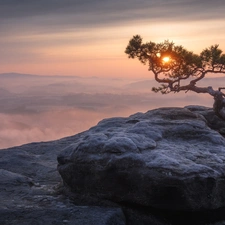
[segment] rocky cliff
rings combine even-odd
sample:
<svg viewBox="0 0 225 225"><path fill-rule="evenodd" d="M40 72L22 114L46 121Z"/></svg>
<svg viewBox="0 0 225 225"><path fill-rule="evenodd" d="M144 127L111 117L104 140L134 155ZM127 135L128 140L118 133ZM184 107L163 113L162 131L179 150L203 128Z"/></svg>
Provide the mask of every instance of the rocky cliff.
<svg viewBox="0 0 225 225"><path fill-rule="evenodd" d="M89 130L74 136L55 141L43 143L34 143L0 151L0 195L1 199L0 216L0 224L55 224L148 225L190 224L219 225L225 224L225 141L224 136L225 122L219 119L210 108L195 106L189 106L184 108L162 108L149 111L145 113L137 113L126 118L112 118L103 120Z"/></svg>

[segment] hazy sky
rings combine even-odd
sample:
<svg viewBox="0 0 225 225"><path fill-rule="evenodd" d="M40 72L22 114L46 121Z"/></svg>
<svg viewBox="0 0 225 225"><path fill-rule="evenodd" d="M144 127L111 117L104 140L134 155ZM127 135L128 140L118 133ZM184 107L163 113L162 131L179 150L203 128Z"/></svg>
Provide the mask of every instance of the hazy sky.
<svg viewBox="0 0 225 225"><path fill-rule="evenodd" d="M198 53L203 49L213 44L219 44L221 48L225 50L225 0L219 0L125 0L31 0L0 0L0 73L7 72L13 72L51 75L55 74L85 76L146 77L150 75L146 68L137 61L128 59L124 52L130 38L136 34L140 34L144 39L144 41L152 41L159 42L168 39L182 45L190 50Z"/></svg>

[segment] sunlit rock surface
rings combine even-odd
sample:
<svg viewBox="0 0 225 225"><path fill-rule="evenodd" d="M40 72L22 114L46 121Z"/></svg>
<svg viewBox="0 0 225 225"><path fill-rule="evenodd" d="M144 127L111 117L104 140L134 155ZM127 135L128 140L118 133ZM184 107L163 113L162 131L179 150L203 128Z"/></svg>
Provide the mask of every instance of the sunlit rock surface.
<svg viewBox="0 0 225 225"><path fill-rule="evenodd" d="M120 203L132 204L160 209L191 211L200 211L217 209L225 206L225 140L220 133L210 128L206 119L195 111L208 110L205 108L188 107L186 108L162 108L149 111L146 113L138 113L126 118L112 118L101 121L98 125L83 133L79 139L62 151L58 157L58 169L66 185L72 192L96 196L99 198L106 199Z"/></svg>

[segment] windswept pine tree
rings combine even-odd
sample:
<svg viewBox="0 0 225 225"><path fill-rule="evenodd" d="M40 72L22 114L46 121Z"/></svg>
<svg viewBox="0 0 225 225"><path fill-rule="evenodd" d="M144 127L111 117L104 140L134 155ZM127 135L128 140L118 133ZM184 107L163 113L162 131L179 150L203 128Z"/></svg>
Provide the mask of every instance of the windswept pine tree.
<svg viewBox="0 0 225 225"><path fill-rule="evenodd" d="M149 42L143 44L141 35L135 35L129 42L128 46L126 48L125 53L128 54L129 58L137 58L142 63L148 65L149 71L153 72L155 80L160 83L160 87L154 87L151 89L155 92L160 92L163 94L167 94L171 92L189 91L193 91L197 93L207 93L214 97L214 102L213 109L217 115L225 120L225 96L220 87L218 90L214 90L212 86L204 87L197 86L198 82L210 74L225 74L225 55L219 47L219 45L213 45L203 50L199 55L187 50L183 47L167 40L161 43Z"/></svg>

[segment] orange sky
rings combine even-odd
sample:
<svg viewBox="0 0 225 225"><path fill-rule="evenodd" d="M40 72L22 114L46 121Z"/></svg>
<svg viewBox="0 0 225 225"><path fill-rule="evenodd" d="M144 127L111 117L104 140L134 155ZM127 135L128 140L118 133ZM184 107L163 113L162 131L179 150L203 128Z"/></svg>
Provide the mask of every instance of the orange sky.
<svg viewBox="0 0 225 225"><path fill-rule="evenodd" d="M218 0L208 1L172 0L150 1L144 0L138 5L138 1L132 0L128 6L124 1L115 0L113 6L111 1L106 0L104 3L99 0L88 1L83 4L78 0L74 1L68 0L63 1L58 5L49 0L39 2L33 1L19 3L15 0L8 3L0 3L0 54L0 73L7 72L13 72L46 75L102 76L111 77L136 77L145 78L150 76L147 67L142 65L137 61L128 59L124 52L130 38L134 35L139 34L143 37L144 41L149 41L160 42L167 39L176 43L196 53L213 44L219 44L221 48L225 50L225 15L222 10L225 8L225 1Z"/></svg>

